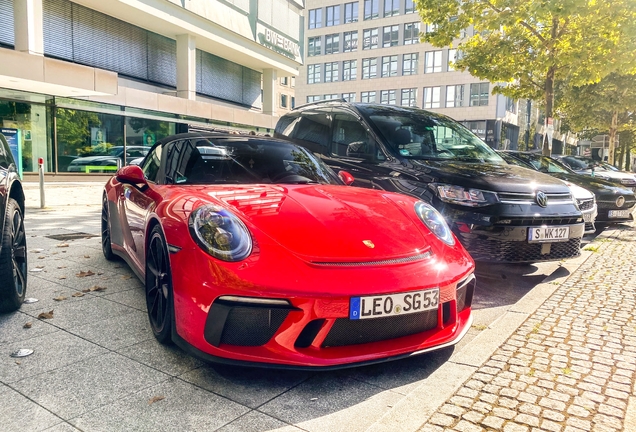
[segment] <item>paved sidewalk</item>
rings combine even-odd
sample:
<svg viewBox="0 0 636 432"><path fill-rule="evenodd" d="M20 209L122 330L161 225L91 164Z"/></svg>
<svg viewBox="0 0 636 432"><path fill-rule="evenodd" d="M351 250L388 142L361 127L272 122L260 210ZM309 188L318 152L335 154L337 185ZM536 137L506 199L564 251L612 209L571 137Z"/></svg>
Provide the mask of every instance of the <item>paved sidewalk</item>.
<svg viewBox="0 0 636 432"><path fill-rule="evenodd" d="M585 432L636 431L636 390L634 386L636 356L636 231L632 226L624 226L598 238L591 247L597 251L499 348L423 426L421 432L459 431L463 432L482 431L529 432L544 431Z"/></svg>

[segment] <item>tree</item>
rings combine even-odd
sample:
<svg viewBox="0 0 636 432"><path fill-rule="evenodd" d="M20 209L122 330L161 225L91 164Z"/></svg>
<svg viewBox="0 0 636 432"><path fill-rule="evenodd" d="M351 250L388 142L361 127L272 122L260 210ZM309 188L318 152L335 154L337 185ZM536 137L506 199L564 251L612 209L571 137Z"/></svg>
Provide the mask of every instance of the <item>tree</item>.
<svg viewBox="0 0 636 432"><path fill-rule="evenodd" d="M434 30L423 35L423 40L440 47L455 44L462 54L455 62L456 69L469 71L472 75L496 84L493 91L515 99L525 98L542 101L547 118L553 117L555 85L565 80L576 86L597 82L610 73L620 71L627 73L636 71L636 1L630 0L415 0L423 21L433 25ZM474 35L460 39L462 32L473 29ZM548 155L551 143L544 141L543 153Z"/></svg>
<svg viewBox="0 0 636 432"><path fill-rule="evenodd" d="M632 129L634 121L633 117L636 110L636 75L623 75L616 73L611 73L597 83L571 87L565 91L558 108L560 113L567 121L568 125L573 131L580 132L590 130L607 131L609 135L609 145L608 162L613 165L615 161L615 151L618 133Z"/></svg>

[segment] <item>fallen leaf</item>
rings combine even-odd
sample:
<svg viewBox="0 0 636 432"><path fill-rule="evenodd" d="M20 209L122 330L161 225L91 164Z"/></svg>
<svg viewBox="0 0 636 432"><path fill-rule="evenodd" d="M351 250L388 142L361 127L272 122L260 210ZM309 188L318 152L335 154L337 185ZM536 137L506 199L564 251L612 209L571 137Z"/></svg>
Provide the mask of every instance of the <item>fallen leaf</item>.
<svg viewBox="0 0 636 432"><path fill-rule="evenodd" d="M165 399L165 396L155 396L148 401L148 405L150 405L154 403L162 400Z"/></svg>
<svg viewBox="0 0 636 432"><path fill-rule="evenodd" d="M97 275L103 275L103 272L98 272Z"/></svg>
<svg viewBox="0 0 636 432"><path fill-rule="evenodd" d="M32 327L32 322L27 322L23 325L24 326L22 327L27 329Z"/></svg>
<svg viewBox="0 0 636 432"><path fill-rule="evenodd" d="M39 256L38 259L44 259L47 257L45 256Z"/></svg>
<svg viewBox="0 0 636 432"><path fill-rule="evenodd" d="M84 258L90 258L90 256L88 255L84 255Z"/></svg>
<svg viewBox="0 0 636 432"><path fill-rule="evenodd" d="M124 280L130 279L133 277L130 275L125 275L120 278Z"/></svg>
<svg viewBox="0 0 636 432"><path fill-rule="evenodd" d="M62 269L66 268L66 266L58 266L57 269Z"/></svg>
<svg viewBox="0 0 636 432"><path fill-rule="evenodd" d="M76 274L77 277L81 277L81 278L95 275L95 273L89 270L87 271L80 271L80 273Z"/></svg>
<svg viewBox="0 0 636 432"><path fill-rule="evenodd" d="M41 313L38 315L38 319L52 319L54 315L54 311L52 310L48 311L50 312L45 312Z"/></svg>
<svg viewBox="0 0 636 432"><path fill-rule="evenodd" d="M21 362L16 360L15 363L17 365L21 365Z"/></svg>
<svg viewBox="0 0 636 432"><path fill-rule="evenodd" d="M62 276L58 278L62 280L63 279L67 279L67 277L66 276Z"/></svg>
<svg viewBox="0 0 636 432"><path fill-rule="evenodd" d="M97 285L93 285L89 290L90 291L103 291L107 289L106 287L102 287Z"/></svg>
<svg viewBox="0 0 636 432"><path fill-rule="evenodd" d="M59 296L55 298L53 298L53 300L58 301L63 301L68 299L67 297L63 296Z"/></svg>
<svg viewBox="0 0 636 432"><path fill-rule="evenodd" d="M44 249L38 248L37 249L33 249L29 252L35 253L36 253L36 254L41 252L45 250Z"/></svg>
<svg viewBox="0 0 636 432"><path fill-rule="evenodd" d="M72 297L83 297L85 294L81 292L77 292L73 294L72 293Z"/></svg>
<svg viewBox="0 0 636 432"><path fill-rule="evenodd" d="M84 289L83 288L82 293L88 293L92 290L88 289Z"/></svg>
<svg viewBox="0 0 636 432"><path fill-rule="evenodd" d="M30 272L41 272L43 269L43 267L35 267L30 270Z"/></svg>
<svg viewBox="0 0 636 432"><path fill-rule="evenodd" d="M311 401L315 401L319 399L315 397L310 399Z"/></svg>
<svg viewBox="0 0 636 432"><path fill-rule="evenodd" d="M65 243L61 243L56 246L59 248L65 248L69 247L69 244Z"/></svg>

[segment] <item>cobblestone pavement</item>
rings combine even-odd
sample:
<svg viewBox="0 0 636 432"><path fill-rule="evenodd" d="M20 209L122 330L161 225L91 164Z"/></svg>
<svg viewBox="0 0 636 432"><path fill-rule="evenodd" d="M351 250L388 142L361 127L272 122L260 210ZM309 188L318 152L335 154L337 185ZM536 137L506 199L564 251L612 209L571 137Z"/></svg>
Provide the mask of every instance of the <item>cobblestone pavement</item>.
<svg viewBox="0 0 636 432"><path fill-rule="evenodd" d="M636 304L636 230L630 224L600 237L589 247L603 253L595 253L557 289L554 293L459 389L424 425L420 432L461 431L550 432L617 431L634 432L634 382L636 366L636 319L634 312Z"/></svg>

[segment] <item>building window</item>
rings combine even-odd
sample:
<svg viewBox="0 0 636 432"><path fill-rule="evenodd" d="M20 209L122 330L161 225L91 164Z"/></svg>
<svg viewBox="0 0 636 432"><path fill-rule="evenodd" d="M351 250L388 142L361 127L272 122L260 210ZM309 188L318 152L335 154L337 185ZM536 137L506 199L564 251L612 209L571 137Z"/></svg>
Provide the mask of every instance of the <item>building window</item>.
<svg viewBox="0 0 636 432"><path fill-rule="evenodd" d="M376 92L374 91L370 91L366 92L361 92L361 102L366 103L375 103L376 101Z"/></svg>
<svg viewBox="0 0 636 432"><path fill-rule="evenodd" d="M288 86L289 81L289 77L281 77L280 80L280 85L284 86Z"/></svg>
<svg viewBox="0 0 636 432"><path fill-rule="evenodd" d="M330 34L325 36L325 54L334 54L339 52L339 33L335 33L337 34Z"/></svg>
<svg viewBox="0 0 636 432"><path fill-rule="evenodd" d="M380 103L382 104L395 105L396 103L396 90L382 90L381 93L381 98Z"/></svg>
<svg viewBox="0 0 636 432"><path fill-rule="evenodd" d="M321 81L321 66L320 64L316 64L314 65L308 65L308 70L307 83L309 84L320 83Z"/></svg>
<svg viewBox="0 0 636 432"><path fill-rule="evenodd" d="M332 62L328 63L325 63L325 77L324 82L337 82L339 79L339 63L337 62Z"/></svg>
<svg viewBox="0 0 636 432"><path fill-rule="evenodd" d="M288 106L288 96L285 94L281 94L280 101L280 106L283 108L287 108Z"/></svg>
<svg viewBox="0 0 636 432"><path fill-rule="evenodd" d="M453 63L456 61L457 51L456 49L449 49L448 52L448 72L453 71L455 70L452 64Z"/></svg>
<svg viewBox="0 0 636 432"><path fill-rule="evenodd" d="M296 77L294 76L292 76L291 79L291 87L294 88L295 88Z"/></svg>
<svg viewBox="0 0 636 432"><path fill-rule="evenodd" d="M488 105L489 87L489 83L479 83L475 84L470 84L470 106L484 106Z"/></svg>
<svg viewBox="0 0 636 432"><path fill-rule="evenodd" d="M438 87L424 87L424 108L440 108L441 106L440 98L441 92L441 87L437 86Z"/></svg>
<svg viewBox="0 0 636 432"><path fill-rule="evenodd" d="M413 13L415 12L414 1L412 0L406 0L405 3L405 14Z"/></svg>
<svg viewBox="0 0 636 432"><path fill-rule="evenodd" d="M321 54L321 37L319 36L317 37L312 37L308 38L308 56L316 56Z"/></svg>
<svg viewBox="0 0 636 432"><path fill-rule="evenodd" d="M425 27L425 32L428 33L437 31L438 26L435 24L426 24Z"/></svg>
<svg viewBox="0 0 636 432"><path fill-rule="evenodd" d="M309 29L319 28L322 27L322 8L317 8L319 9L315 9L309 10Z"/></svg>
<svg viewBox="0 0 636 432"><path fill-rule="evenodd" d="M344 32L343 37L343 52L351 52L357 50L358 42L358 31L353 31L349 32Z"/></svg>
<svg viewBox="0 0 636 432"><path fill-rule="evenodd" d="M506 97L506 111L516 114L516 106L517 108L516 100L512 99L513 98Z"/></svg>
<svg viewBox="0 0 636 432"><path fill-rule="evenodd" d="M344 23L350 23L357 22L358 20L358 2L354 2L350 3L346 3L344 6L345 8L345 12Z"/></svg>
<svg viewBox="0 0 636 432"><path fill-rule="evenodd" d="M340 23L340 5L335 5L337 6L330 6L326 7L326 27L330 26L339 25Z"/></svg>
<svg viewBox="0 0 636 432"><path fill-rule="evenodd" d="M459 107L463 106L464 92L464 85L450 85L446 87L446 107L449 108L455 107Z"/></svg>
<svg viewBox="0 0 636 432"><path fill-rule="evenodd" d="M381 77L390 77L397 76L397 62L398 56L394 55L392 56L386 56L382 57L382 68Z"/></svg>
<svg viewBox="0 0 636 432"><path fill-rule="evenodd" d="M312 96L307 96L307 103L317 102L318 101L322 100L322 97L318 95L310 95Z"/></svg>
<svg viewBox="0 0 636 432"><path fill-rule="evenodd" d="M442 71L442 50L436 51L430 51L425 53L425 66L424 73L436 73Z"/></svg>
<svg viewBox="0 0 636 432"><path fill-rule="evenodd" d="M373 29L367 29L363 31L363 50L372 49L378 48L378 37L379 31L377 27Z"/></svg>
<svg viewBox="0 0 636 432"><path fill-rule="evenodd" d="M385 26L383 29L383 47L389 47L398 45L399 33L399 25L393 25L391 26Z"/></svg>
<svg viewBox="0 0 636 432"><path fill-rule="evenodd" d="M377 58L367 58L362 60L362 79L369 79L376 78L377 74Z"/></svg>
<svg viewBox="0 0 636 432"><path fill-rule="evenodd" d="M357 78L357 60L345 60L343 63L343 81L354 80L358 79Z"/></svg>
<svg viewBox="0 0 636 432"><path fill-rule="evenodd" d="M343 93L342 96L343 99L348 102L355 102L356 100L356 94L355 92L351 92L349 93Z"/></svg>
<svg viewBox="0 0 636 432"><path fill-rule="evenodd" d="M292 96L291 99L291 109L294 109L295 107L295 97Z"/></svg>
<svg viewBox="0 0 636 432"><path fill-rule="evenodd" d="M418 22L414 22L410 23L404 23L404 45L415 44L419 43L419 39L420 23Z"/></svg>
<svg viewBox="0 0 636 432"><path fill-rule="evenodd" d="M413 75L417 74L418 64L418 53L412 53L408 54L404 54L403 59L402 74L406 76L409 75Z"/></svg>
<svg viewBox="0 0 636 432"><path fill-rule="evenodd" d="M364 0L364 20L366 20L375 19L379 17L379 0Z"/></svg>
<svg viewBox="0 0 636 432"><path fill-rule="evenodd" d="M339 98L338 94L325 94L323 99L326 100L330 100L337 99Z"/></svg>
<svg viewBox="0 0 636 432"><path fill-rule="evenodd" d="M415 88L410 88L408 89L402 89L401 92L401 106L416 107L417 105L417 89Z"/></svg>
<svg viewBox="0 0 636 432"><path fill-rule="evenodd" d="M387 17L398 15L399 15L400 0L385 0L384 5L384 16Z"/></svg>

